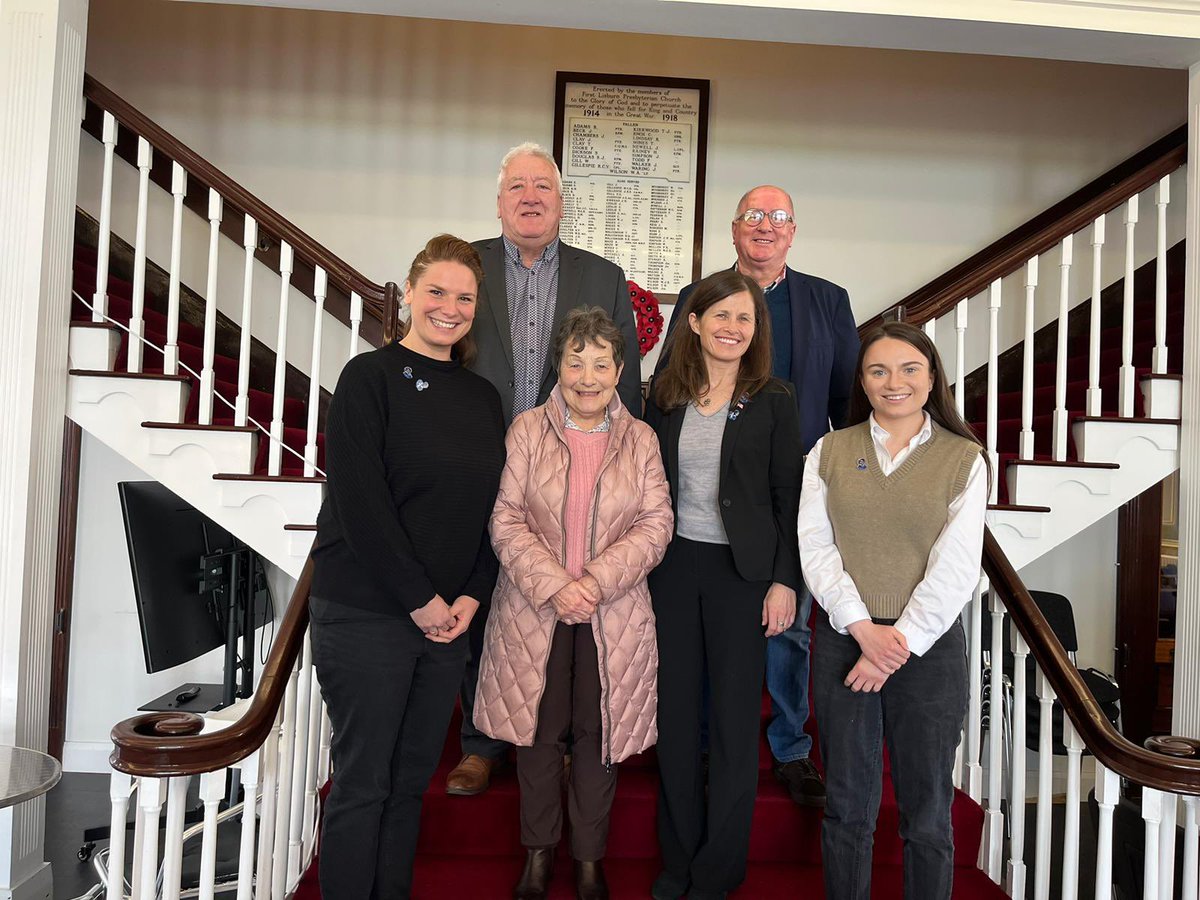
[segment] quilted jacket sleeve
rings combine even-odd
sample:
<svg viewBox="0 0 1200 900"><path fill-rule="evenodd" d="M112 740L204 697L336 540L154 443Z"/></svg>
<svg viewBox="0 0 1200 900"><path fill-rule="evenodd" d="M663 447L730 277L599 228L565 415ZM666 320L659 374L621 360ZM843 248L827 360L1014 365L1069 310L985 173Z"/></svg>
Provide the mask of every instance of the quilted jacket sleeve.
<svg viewBox="0 0 1200 900"><path fill-rule="evenodd" d="M652 429L644 423L636 422L631 425L634 430L633 450L635 470L640 473L639 508L631 527L584 566L584 570L595 578L601 588L602 602L607 602L626 593L645 577L662 560L673 533L674 521L669 490L656 437Z"/></svg>
<svg viewBox="0 0 1200 900"><path fill-rule="evenodd" d="M574 580L537 535L528 527L525 497L531 466L533 437L538 433L535 415L525 415L515 420L506 437L507 458L490 524L493 548L505 573L523 597L535 608L540 608L558 591Z"/></svg>

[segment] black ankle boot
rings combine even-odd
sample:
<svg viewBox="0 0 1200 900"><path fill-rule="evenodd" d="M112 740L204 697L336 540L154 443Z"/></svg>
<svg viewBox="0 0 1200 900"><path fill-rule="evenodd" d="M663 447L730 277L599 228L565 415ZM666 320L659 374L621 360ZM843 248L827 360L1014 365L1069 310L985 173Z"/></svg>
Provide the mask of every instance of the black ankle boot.
<svg viewBox="0 0 1200 900"><path fill-rule="evenodd" d="M576 861L574 865L575 871L576 893L578 900L609 900L609 892L601 860L595 861Z"/></svg>
<svg viewBox="0 0 1200 900"><path fill-rule="evenodd" d="M524 870L513 892L513 900L543 900L547 897L553 869L554 849L529 849Z"/></svg>

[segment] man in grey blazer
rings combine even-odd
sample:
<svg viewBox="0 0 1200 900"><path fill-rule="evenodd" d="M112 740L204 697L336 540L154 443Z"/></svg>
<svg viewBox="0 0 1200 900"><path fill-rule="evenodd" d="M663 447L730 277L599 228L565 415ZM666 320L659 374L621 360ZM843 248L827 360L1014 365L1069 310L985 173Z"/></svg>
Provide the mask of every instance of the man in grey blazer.
<svg viewBox="0 0 1200 900"><path fill-rule="evenodd" d="M472 331L478 350L472 369L487 378L499 391L506 421L546 401L557 380L556 360L549 358L554 335L568 310L579 306L597 306L607 312L624 334L626 360L617 390L626 407L640 419L642 406L637 334L627 282L620 267L592 253L568 245L558 240L563 204L561 175L552 155L538 144L526 143L514 147L503 157L498 178L497 211L503 234L474 244L482 259L485 277L480 287L478 308ZM477 614L468 632L471 654L462 685L462 760L447 777L446 790L450 794L471 795L486 791L493 770L507 753L507 745L481 734L471 723L486 614Z"/></svg>

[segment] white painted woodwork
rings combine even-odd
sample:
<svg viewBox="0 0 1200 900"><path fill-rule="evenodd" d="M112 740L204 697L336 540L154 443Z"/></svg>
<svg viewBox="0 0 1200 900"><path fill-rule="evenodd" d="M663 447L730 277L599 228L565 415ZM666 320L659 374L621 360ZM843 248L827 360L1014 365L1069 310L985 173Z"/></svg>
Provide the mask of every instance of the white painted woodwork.
<svg viewBox="0 0 1200 900"><path fill-rule="evenodd" d="M216 853L219 804L224 795L227 770L221 769L214 772L203 773L200 777L200 799L204 807L201 846L201 862L199 878L199 900L213 900L214 896Z"/></svg>
<svg viewBox="0 0 1200 900"><path fill-rule="evenodd" d="M1012 630L1012 644L1014 657L1013 684L1011 779L1009 825L1010 831L1009 856L1005 888L1010 897L1025 897L1026 870L1024 856L1026 793L1026 768L1025 764L1026 728L1026 663L1029 651L1028 645L1015 626Z"/></svg>
<svg viewBox="0 0 1200 900"><path fill-rule="evenodd" d="M306 440L304 455L304 475L309 478L316 473L318 456L317 433L320 392L319 380L311 377L307 407ZM312 341L310 372L319 372L322 348L323 314L327 291L327 275L322 267L316 266L314 276L314 292L315 312Z"/></svg>
<svg viewBox="0 0 1200 900"><path fill-rule="evenodd" d="M135 251L132 290L132 309L129 325L128 356L127 369L131 372L141 372L143 356L145 281L146 255L146 236L150 169L152 162L152 149L146 138L138 137L137 165L139 172L139 181L135 235Z"/></svg>
<svg viewBox="0 0 1200 900"><path fill-rule="evenodd" d="M169 270L167 339L164 349L164 374L177 374L179 361L178 348L178 336L183 230L183 213L187 179L186 172L179 163L173 161L171 186L172 200L172 225Z"/></svg>
<svg viewBox="0 0 1200 900"><path fill-rule="evenodd" d="M275 353L276 358L273 387L273 403L268 460L268 473L273 476L280 474L283 448L284 428L283 417L287 361L286 356L288 333L288 315L291 277L293 269L293 249L285 240L280 247L280 270L281 280ZM310 382L317 384L319 379L313 378Z"/></svg>
<svg viewBox="0 0 1200 900"><path fill-rule="evenodd" d="M986 588L986 579L981 577L972 594L968 609L969 693L967 731L967 773L968 795L977 803L982 803L982 778L981 753L982 749L981 718L982 671L982 596Z"/></svg>
<svg viewBox="0 0 1200 900"><path fill-rule="evenodd" d="M157 896L158 854L158 823L164 801L167 782L163 778L139 778L138 787L138 800L143 822L143 832L141 837L140 858L134 875L138 883L137 891L139 896L151 900Z"/></svg>
<svg viewBox="0 0 1200 900"><path fill-rule="evenodd" d="M308 732L306 745L307 755L304 788L303 809L302 858L309 859L316 843L318 818L317 816L318 802L317 792L322 782L319 777L318 770L320 759L321 729L323 703L316 669L312 667L310 675L311 680L309 697ZM311 654L311 637L309 636L309 651Z"/></svg>
<svg viewBox="0 0 1200 900"><path fill-rule="evenodd" d="M997 593L993 590L989 595L991 622L989 721L988 803L985 809L985 841L988 877L998 885L1002 880L1005 829L1002 804L1003 794L1004 675L1003 656L1003 638L1005 626L1005 608Z"/></svg>
<svg viewBox="0 0 1200 900"><path fill-rule="evenodd" d="M922 325L922 330L936 346L936 318L931 318Z"/></svg>
<svg viewBox="0 0 1200 900"><path fill-rule="evenodd" d="M280 743L280 754L277 784L277 801L274 837L272 888L270 896L276 900L281 900L288 889L288 851L292 788L294 783L294 775L297 692L297 667L293 663L285 692Z"/></svg>
<svg viewBox="0 0 1200 900"><path fill-rule="evenodd" d="M181 885L182 839L186 809L186 795L190 777L186 776L170 777L168 790L166 824L163 859L163 879L162 890L163 900L179 900Z"/></svg>
<svg viewBox="0 0 1200 900"><path fill-rule="evenodd" d="M1155 341L1152 357L1152 372L1156 374L1166 374L1168 362L1168 349L1166 344L1167 294L1167 207L1170 202L1170 174L1163 176L1158 183L1156 195L1157 229L1156 233L1157 249L1155 263Z"/></svg>
<svg viewBox="0 0 1200 900"><path fill-rule="evenodd" d="M1034 884L1034 900L1049 900L1050 876L1053 759L1052 748L1052 711L1055 694L1040 667L1036 667L1037 693L1039 701L1039 738L1037 755L1038 765L1038 785L1035 832L1036 850Z"/></svg>
<svg viewBox="0 0 1200 900"><path fill-rule="evenodd" d="M1144 829L1143 900L1160 900L1159 891L1159 868L1155 863L1159 858L1159 843L1164 795L1158 790L1146 787L1142 792L1142 815Z"/></svg>
<svg viewBox="0 0 1200 900"><path fill-rule="evenodd" d="M1120 799L1120 777L1097 760L1095 767L1095 795L1099 813L1097 837L1096 868L1094 898L1112 898L1113 826L1114 810Z"/></svg>
<svg viewBox="0 0 1200 900"><path fill-rule="evenodd" d="M363 299L357 292L351 292L351 303L350 316L351 322L348 358L355 356L359 351L358 345L359 341L359 336L363 313Z"/></svg>
<svg viewBox="0 0 1200 900"><path fill-rule="evenodd" d="M102 139L104 150L104 158L100 212L98 223L97 265L95 292L93 296L93 322L104 322L107 314L107 293L111 232L112 190L113 166L118 127L114 116L107 111L103 113Z"/></svg>
<svg viewBox="0 0 1200 900"><path fill-rule="evenodd" d="M243 237L244 259L243 286L241 316L239 322L241 329L239 353L237 393L235 404L234 423L239 426L247 425L250 358L252 335L253 277L254 273L255 253L257 245L257 224L255 219L247 213L244 220L244 230Z"/></svg>
<svg viewBox="0 0 1200 900"><path fill-rule="evenodd" d="M146 814L137 799L135 799L134 818L134 828L132 841L133 851L133 859L130 867L131 873L131 900L142 900L141 881L139 874L141 870L141 862L143 854L145 837L147 830ZM135 786L134 794L140 798L140 794ZM154 894L144 900L154 900Z"/></svg>
<svg viewBox="0 0 1200 900"><path fill-rule="evenodd" d="M257 749L240 763L241 779L244 795L242 820L243 824L239 847L238 882L236 900L252 900L252 890L254 879L254 863L255 839L258 828L256 812L258 794L260 749ZM255 827L245 827L246 823L250 823Z"/></svg>
<svg viewBox="0 0 1200 900"><path fill-rule="evenodd" d="M1080 767L1083 744L1070 718L1063 712L1063 738L1067 753L1066 803L1064 809L1063 865L1062 876L1062 900L1077 900L1078 894L1079 868L1080 790Z"/></svg>
<svg viewBox="0 0 1200 900"><path fill-rule="evenodd" d="M73 326L70 330L68 356L70 368L97 371L107 371L113 369L120 342L120 333L118 329L107 328L77 327Z"/></svg>
<svg viewBox="0 0 1200 900"><path fill-rule="evenodd" d="M1122 361L1119 384L1119 414L1123 417L1132 417L1134 412L1135 370L1133 361L1134 284L1135 262L1134 242L1136 225L1138 221L1138 195L1134 194L1127 202L1124 221L1126 234L1125 251L1125 270L1123 286L1122 325Z"/></svg>
<svg viewBox="0 0 1200 900"><path fill-rule="evenodd" d="M1181 900L1198 900L1198 888L1200 888L1200 827L1198 827L1198 805L1200 798L1192 796L1182 797L1184 826Z"/></svg>
<svg viewBox="0 0 1200 900"><path fill-rule="evenodd" d="M956 364L955 397L956 409L961 416L964 412L964 407L966 368L965 340L968 323L968 299L964 298L957 303L954 311L956 339Z"/></svg>
<svg viewBox="0 0 1200 900"><path fill-rule="evenodd" d="M1038 257L1034 256L1026 262L1022 388L1022 423L1019 447L1019 456L1023 459L1032 459L1034 454L1033 408L1034 374L1034 346L1036 291L1038 283ZM989 381L989 392L994 388L993 384Z"/></svg>
<svg viewBox="0 0 1200 900"><path fill-rule="evenodd" d="M1178 800L1177 795L1165 792L1162 797L1162 819L1159 829L1160 833L1158 866L1159 870L1159 900L1174 900L1174 870Z"/></svg>
<svg viewBox="0 0 1200 900"><path fill-rule="evenodd" d="M262 798L259 817L258 853L256 867L256 900L264 900L272 896L274 838L276 821L276 807L279 769L280 729L280 718L283 712L282 707L278 712L261 751Z"/></svg>
<svg viewBox="0 0 1200 900"><path fill-rule="evenodd" d="M1103 285L1102 266L1103 248L1105 241L1105 215L1101 214L1094 222L1092 230L1092 287L1090 303L1089 330L1089 386L1087 391L1086 412L1088 416L1100 416L1102 412L1102 395L1099 382L1101 301Z"/></svg>
<svg viewBox="0 0 1200 900"><path fill-rule="evenodd" d="M1179 379L1168 376L1153 376L1141 379L1140 385L1142 392L1146 417L1174 419L1180 418L1182 407L1182 383Z"/></svg>
<svg viewBox="0 0 1200 900"><path fill-rule="evenodd" d="M331 770L331 724L327 709L323 704L321 720L320 758L318 768L318 783L322 783L329 778Z"/></svg>
<svg viewBox="0 0 1200 900"><path fill-rule="evenodd" d="M990 285L988 301L989 321L988 330L987 388L986 450L992 463L992 472L999 472L999 460L997 450L998 355L999 337L999 315L1001 307L1001 280L997 279ZM998 496L998 481L993 478L989 502L995 503Z"/></svg>
<svg viewBox="0 0 1200 900"><path fill-rule="evenodd" d="M205 308L204 340L198 414L198 422L203 425L212 424L214 379L214 368L217 310L218 258L223 201L219 193L209 188L208 217L210 225Z"/></svg>
<svg viewBox="0 0 1200 900"><path fill-rule="evenodd" d="M1059 300L1057 326L1056 379L1055 384L1055 407L1052 423L1052 459L1060 461L1066 459L1070 424L1067 411L1066 388L1068 380L1068 319L1070 299L1070 273L1073 262L1073 235L1068 235L1063 240L1061 246ZM1027 346L1032 346L1031 339Z"/></svg>
<svg viewBox="0 0 1200 900"><path fill-rule="evenodd" d="M308 764L309 702L313 676L312 650L306 633L296 681L295 719L293 733L293 763L291 768L290 819L288 831L287 880L289 885L294 883L302 873L302 846L304 823L303 816L305 800L306 769Z"/></svg>
<svg viewBox="0 0 1200 900"><path fill-rule="evenodd" d="M130 795L132 788L132 780L129 775L114 771L110 774L110 829L112 834L121 834L125 832ZM106 892L106 900L124 900L124 873L125 841L112 841L108 861Z"/></svg>

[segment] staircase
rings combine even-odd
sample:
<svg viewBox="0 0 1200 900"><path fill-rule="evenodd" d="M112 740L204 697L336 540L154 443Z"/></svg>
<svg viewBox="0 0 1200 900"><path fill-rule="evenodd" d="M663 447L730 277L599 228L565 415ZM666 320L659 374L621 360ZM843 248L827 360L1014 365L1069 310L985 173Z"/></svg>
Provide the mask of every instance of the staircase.
<svg viewBox="0 0 1200 900"><path fill-rule="evenodd" d="M105 161L97 247L76 246L68 411L81 426L299 579L253 700L210 719L149 713L114 728L113 822L122 823L132 798L137 808L131 878L140 897L154 897L159 859L166 868L164 896L177 896L183 789L197 775L206 814L201 855L212 859L226 773L236 767L248 798L238 814L256 824L240 832L238 897L316 897L315 862L321 787L329 776L329 730L307 644L308 555L323 491L320 389L332 389L329 343L359 353L363 334L384 342L393 335L398 289L373 284L102 86L88 78L85 132L101 141ZM1071 235L1119 206L1136 208L1138 196L1179 168L1183 137L1169 147L1147 148L1152 163L1135 159L1067 214L1019 232L1005 263L975 268L887 313L922 324L954 364L957 398L985 442L999 473L988 520L994 533L971 612L972 703L955 806L956 898L1024 895L1023 813L1006 822L1006 796L1024 797L1023 766L984 767L979 723L982 597L990 585L994 641L1012 612L1022 680L1024 653L1035 655L1046 713L1057 691L1080 730L1067 733L1076 760L1085 743L1104 762L1097 793L1110 821L1118 772L1149 786L1200 794L1200 765L1132 756L1118 736L1085 727L1088 694L1069 675L1014 572L1167 475L1177 466L1181 293L1161 217L1152 279L1135 265L1130 230L1117 314L1105 309L1103 285L1093 280L1095 308L1061 299L1053 361L1033 361L1037 259L1055 246L1069 270ZM515 776L501 773L490 792L475 798L448 797L441 788L458 756L456 723L449 732L441 767L426 797L416 881L418 897L507 897L521 866ZM820 896L819 813L796 807L773 780L764 739L747 880L736 897ZM606 863L614 898L645 896L656 870L655 761L652 751L622 765ZM203 216L209 235L203 323L180 321L182 217ZM139 172L130 278L110 276L113 169L124 160ZM902 896L897 813L888 782L885 786L874 856L876 896ZM237 352L217 349L217 291L233 239L243 288ZM147 209L157 202L172 209L164 295L147 289ZM265 268L278 292L272 367L251 352L255 329L251 306L265 301L252 287ZM1027 303L1023 336L1000 334L1003 279L1023 278ZM971 356L966 339L971 298L984 294L988 351L982 360ZM125 847L117 843L107 856L108 898L124 897ZM1022 364L1018 390L1004 372L1000 348ZM287 365L308 371L307 391L288 390ZM558 868L555 896L573 896L566 859ZM1015 744L1024 746L1024 706L1014 710ZM989 734L991 760L1003 759L998 728ZM288 325L303 313L315 324L301 335ZM1049 805L1049 779L1039 785L1039 807ZM167 838L160 846L157 824L165 808Z"/></svg>

